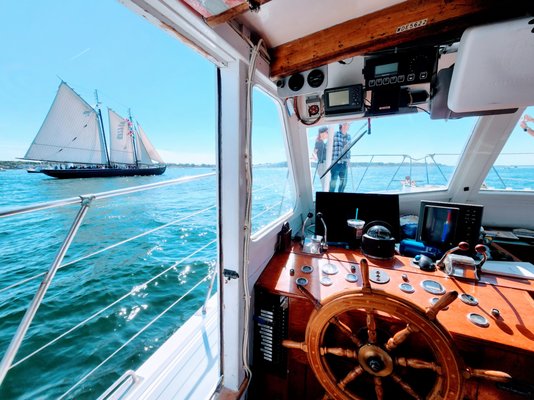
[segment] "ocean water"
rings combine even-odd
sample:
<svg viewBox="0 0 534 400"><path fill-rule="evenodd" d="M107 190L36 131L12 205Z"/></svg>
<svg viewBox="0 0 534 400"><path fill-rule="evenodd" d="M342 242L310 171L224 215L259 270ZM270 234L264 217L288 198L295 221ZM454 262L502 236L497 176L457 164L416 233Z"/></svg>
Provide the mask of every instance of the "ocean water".
<svg viewBox="0 0 534 400"><path fill-rule="evenodd" d="M46 399L59 397L96 368L95 372L72 391L66 398L95 399L128 369L136 369L203 304L209 282L201 282L216 265L216 177L212 176L202 180L94 202L71 247L53 281L0 390L0 399ZM0 355L4 353L39 285L43 274L50 266L78 210L78 205L40 211L0 220ZM59 180L21 170L0 172L0 208L20 206L161 181L213 172L210 168L169 168L163 176L96 179ZM453 173L452 167L438 167L381 165L368 168L357 164L349 173L347 191L403 191L400 181L409 174L418 187L444 186ZM286 168L257 168L254 172L253 203L253 231L257 231L271 221L291 208L295 198ZM501 167L490 173L485 182L488 188L502 189L534 190L534 167ZM200 281L198 288L103 365L98 366L155 317ZM101 253L93 253L151 229L174 222L167 227ZM320 190L319 180L315 176L314 189ZM107 308L86 323L81 323L103 309ZM57 338L53 343L34 353Z"/></svg>
<svg viewBox="0 0 534 400"><path fill-rule="evenodd" d="M216 178L212 176L202 180L109 199L96 200L90 207L86 217L63 262L64 268L58 270L15 359L15 366L10 370L0 390L0 399L44 399L59 397L115 351L155 317L213 270L216 262ZM44 272L49 268L79 208L75 205L0 219L0 355L4 353L42 279L26 280ZM169 168L163 176L96 179L57 180L41 174L29 174L22 170L0 172L0 208L19 206L139 185L186 176L208 173L212 169L190 168ZM96 398L128 369L136 369L145 359L203 304L209 283L204 281L197 289L119 352L67 396L75 399ZM172 221L178 221L165 228L102 253L80 260L84 256ZM89 321L29 358L24 358L112 303L113 305ZM162 275L149 283L144 284L158 274ZM7 287L22 281L17 287Z"/></svg>

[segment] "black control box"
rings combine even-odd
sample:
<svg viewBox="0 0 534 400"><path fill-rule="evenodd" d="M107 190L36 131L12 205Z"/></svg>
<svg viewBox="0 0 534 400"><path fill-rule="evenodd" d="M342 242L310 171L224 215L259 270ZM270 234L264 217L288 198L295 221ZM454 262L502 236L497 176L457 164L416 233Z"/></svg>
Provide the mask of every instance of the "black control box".
<svg viewBox="0 0 534 400"><path fill-rule="evenodd" d="M405 86L414 84L431 82L432 78L436 73L437 67L438 54L437 49L432 47L421 51L413 52L402 52L366 57L363 72L365 80L366 90L371 90L390 87L401 86Z"/></svg>
<svg viewBox="0 0 534 400"><path fill-rule="evenodd" d="M287 349L282 346L282 341L287 338L288 330L288 319L289 297L277 295L267 292L260 288L256 288L255 299L254 322L254 362L255 366L272 373L283 376L287 373Z"/></svg>

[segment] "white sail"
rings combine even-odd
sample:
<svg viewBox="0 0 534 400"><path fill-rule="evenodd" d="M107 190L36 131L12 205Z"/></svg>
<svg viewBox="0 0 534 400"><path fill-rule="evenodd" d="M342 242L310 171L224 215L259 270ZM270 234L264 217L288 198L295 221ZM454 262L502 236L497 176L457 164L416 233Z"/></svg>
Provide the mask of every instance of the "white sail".
<svg viewBox="0 0 534 400"><path fill-rule="evenodd" d="M149 140L141 126L138 123L137 128L137 129L139 136L139 141L143 146L146 150L148 158L150 163L154 162L154 161L161 164L165 164L163 160L152 144Z"/></svg>
<svg viewBox="0 0 534 400"><path fill-rule="evenodd" d="M133 143L134 137L134 132L129 120L122 117L112 110L108 109L110 132L110 159L112 163L125 164L135 164L136 161L134 153L134 147Z"/></svg>
<svg viewBox="0 0 534 400"><path fill-rule="evenodd" d="M95 110L89 105L65 83L62 82L50 109L40 129L23 159L47 161L81 163L92 164L107 164L106 152L98 116Z"/></svg>

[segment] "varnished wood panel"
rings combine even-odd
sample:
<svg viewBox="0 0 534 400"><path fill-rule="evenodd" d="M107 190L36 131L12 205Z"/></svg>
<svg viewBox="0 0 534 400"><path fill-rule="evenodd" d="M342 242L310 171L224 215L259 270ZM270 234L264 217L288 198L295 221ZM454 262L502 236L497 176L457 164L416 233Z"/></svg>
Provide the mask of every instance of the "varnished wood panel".
<svg viewBox="0 0 534 400"><path fill-rule="evenodd" d="M534 351L534 301L529 291L534 291L534 286L532 281L501 277L485 274L481 282L473 283L452 279L441 271L423 272L411 265L409 258L397 256L393 261L377 262L370 260L370 269L378 268L387 272L392 280L386 285L371 284L373 291L386 291L391 294L405 299L424 309L430 306L430 299L434 296L424 291L420 284L424 279L433 279L441 283L447 291L454 290L474 296L479 300L478 306L469 306L458 299L452 303L448 310L440 312L437 319L455 336L469 338L478 341L490 342L497 346L512 347L521 350ZM305 287L318 299L323 301L330 296L341 291L361 289L361 278L358 267L357 273L360 279L355 284L345 280L346 274L350 272L351 263L358 264L362 256L357 252L332 248L327 254L316 256L295 252L283 253L275 256L256 284L271 292L305 300L296 286L295 280L299 277L306 277L310 283ZM320 285L321 267L327 263L338 265L339 273L332 276L334 283L330 286ZM472 312L478 313L490 320L490 326L486 328L476 326L467 319L467 314ZM415 293L407 294L398 289L404 273L415 289ZM304 265L314 266L314 271L310 274L304 274L300 268ZM493 317L490 311L496 307L500 312L500 318ZM294 276L289 275L291 268L295 271Z"/></svg>
<svg viewBox="0 0 534 400"><path fill-rule="evenodd" d="M409 0L404 2L368 15L354 19L279 46L271 50L271 78L277 78L355 56L415 41L431 41L449 39L457 37L469 26L501 20L524 14L528 3L524 1L503 2L496 0L457 1L441 0ZM426 24L417 28L398 32L398 28L411 23L426 19Z"/></svg>
<svg viewBox="0 0 534 400"><path fill-rule="evenodd" d="M411 301L418 307L424 309L430 305L429 300L433 296L422 289L419 284L423 279L434 279L446 287L447 291L453 290L468 293L478 298L480 304L474 307L465 304L458 299L450 305L449 309L438 314L438 319L451 333L464 364L473 368L501 370L511 374L513 381L507 391L494 382L472 379L465 381L463 400L479 400L492 398L518 400L527 396L533 385L534 355L534 303L531 293L534 289L531 281L486 275L480 283L463 282L450 278L440 271L422 272L411 264L409 258L396 256L394 260L377 262L370 260L370 268L389 273L391 280L387 285L370 284L373 292L383 291ZM304 341L308 319L314 307L298 290L294 282L297 277L307 277L310 283L306 286L316 298L323 301L335 293L361 288L361 277L357 268L358 283L349 283L344 279L352 264L360 263L361 253L342 249L331 248L327 254L315 256L301 253L299 246L295 246L294 251L275 255L256 284L269 292L289 296L289 326L288 339L298 342ZM272 387L275 378L255 375L257 379L270 383L261 392L261 398L297 398L305 400L322 399L324 392L309 366L306 354L300 350L289 349L286 380L276 382L277 388ZM321 274L320 267L328 262L334 263L341 271L332 277L334 282L329 288L319 284ZM489 328L480 328L470 323L465 316L470 312L477 312L487 317L491 324ZM410 295L401 291L398 287L404 273L416 291ZM311 265L315 268L312 274L303 274L299 268L303 265ZM498 308L502 317L498 320L491 316L491 308ZM287 397L281 396L280 385L287 389ZM390 327L393 334L400 327ZM289 273L294 268L294 275Z"/></svg>

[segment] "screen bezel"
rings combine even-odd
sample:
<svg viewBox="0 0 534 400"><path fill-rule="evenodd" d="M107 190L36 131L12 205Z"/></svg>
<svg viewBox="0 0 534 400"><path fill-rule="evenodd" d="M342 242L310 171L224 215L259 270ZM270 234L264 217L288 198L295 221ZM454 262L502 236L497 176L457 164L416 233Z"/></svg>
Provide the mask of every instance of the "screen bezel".
<svg viewBox="0 0 534 400"><path fill-rule="evenodd" d="M420 203L419 217L416 240L423 243L422 234L424 219L425 207L428 206L454 207L459 209L458 220L453 241L452 246L433 246L443 251L449 250L453 246L457 246L462 240L469 244L469 250L460 253L473 255L475 253L474 249L478 241L482 224L483 211L484 207L482 205L436 201L422 200ZM468 214L469 227L465 221Z"/></svg>

